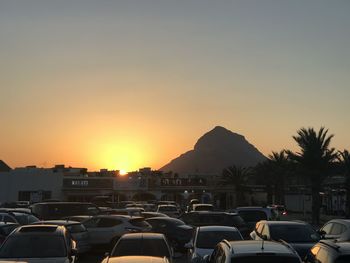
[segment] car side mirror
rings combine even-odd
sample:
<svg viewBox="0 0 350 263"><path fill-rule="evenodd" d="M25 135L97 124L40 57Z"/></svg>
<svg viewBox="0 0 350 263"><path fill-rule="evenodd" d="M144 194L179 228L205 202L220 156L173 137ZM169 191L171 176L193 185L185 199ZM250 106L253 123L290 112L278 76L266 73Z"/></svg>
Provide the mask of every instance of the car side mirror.
<svg viewBox="0 0 350 263"><path fill-rule="evenodd" d="M323 230L319 230L316 232L320 235L321 239L324 239L326 234L327 233Z"/></svg>
<svg viewBox="0 0 350 263"><path fill-rule="evenodd" d="M203 262L205 263L209 263L210 261L210 255L205 255L203 258Z"/></svg>
<svg viewBox="0 0 350 263"><path fill-rule="evenodd" d="M71 255L73 256L77 256L78 254L78 250L76 248L72 248L71 251Z"/></svg>
<svg viewBox="0 0 350 263"><path fill-rule="evenodd" d="M192 249L193 247L193 246L192 242L189 242L185 244L184 247L184 248L188 249Z"/></svg>

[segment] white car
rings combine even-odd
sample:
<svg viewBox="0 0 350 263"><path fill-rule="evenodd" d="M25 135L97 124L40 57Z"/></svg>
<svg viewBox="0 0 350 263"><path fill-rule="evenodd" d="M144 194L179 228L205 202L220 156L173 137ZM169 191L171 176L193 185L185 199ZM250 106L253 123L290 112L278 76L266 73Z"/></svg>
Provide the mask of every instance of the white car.
<svg viewBox="0 0 350 263"><path fill-rule="evenodd" d="M69 233L63 226L51 225L28 225L17 228L10 234L0 248L0 262L22 262L31 263L44 262L67 263L75 262L75 256L77 252L75 246L75 242L70 237Z"/></svg>
<svg viewBox="0 0 350 263"><path fill-rule="evenodd" d="M201 262L205 255L210 255L214 249L217 244L224 239L230 241L239 240L243 240L242 236L238 229L234 227L222 226L205 226L201 227L197 227L196 231L194 235L194 239L184 246L189 249L188 262Z"/></svg>
<svg viewBox="0 0 350 263"><path fill-rule="evenodd" d="M106 263L118 258L128 256L148 256L162 258L166 258L168 262L172 262L173 252L164 235L159 233L129 233L131 234L126 234L121 237L114 247L112 251L108 257L104 259L102 263Z"/></svg>
<svg viewBox="0 0 350 263"><path fill-rule="evenodd" d="M89 234L89 241L90 245L94 245L109 244L113 246L123 234L135 232L147 232L151 230L151 226L141 217L133 217L125 215L99 215L91 218L83 222L83 224L86 228Z"/></svg>

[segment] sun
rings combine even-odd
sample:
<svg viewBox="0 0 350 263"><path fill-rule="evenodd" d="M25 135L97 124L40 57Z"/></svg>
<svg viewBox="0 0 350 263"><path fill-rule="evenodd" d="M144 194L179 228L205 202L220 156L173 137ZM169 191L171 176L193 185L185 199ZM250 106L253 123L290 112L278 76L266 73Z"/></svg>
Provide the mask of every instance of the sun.
<svg viewBox="0 0 350 263"><path fill-rule="evenodd" d="M119 172L119 173L121 176L125 176L127 173L127 171L123 169L122 168Z"/></svg>

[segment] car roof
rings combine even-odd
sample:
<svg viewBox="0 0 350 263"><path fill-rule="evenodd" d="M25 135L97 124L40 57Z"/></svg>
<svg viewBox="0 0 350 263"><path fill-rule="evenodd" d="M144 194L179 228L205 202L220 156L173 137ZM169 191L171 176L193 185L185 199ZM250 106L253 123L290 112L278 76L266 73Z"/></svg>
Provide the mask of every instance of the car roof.
<svg viewBox="0 0 350 263"><path fill-rule="evenodd" d="M164 239L164 235L160 233L127 233L122 236L121 239L154 239Z"/></svg>
<svg viewBox="0 0 350 263"><path fill-rule="evenodd" d="M225 226L199 226L201 227L197 227L197 231L204 232L221 231L237 231L239 230L235 227Z"/></svg>
<svg viewBox="0 0 350 263"><path fill-rule="evenodd" d="M35 222L35 224L55 225L60 225L64 226L81 224L81 222L69 220L46 220L48 221L43 221Z"/></svg>
<svg viewBox="0 0 350 263"><path fill-rule="evenodd" d="M238 215L238 213L231 213L219 211L191 211L189 212L184 214L184 215L189 214L206 214L221 215Z"/></svg>
<svg viewBox="0 0 350 263"><path fill-rule="evenodd" d="M162 263L167 262L169 261L165 257L161 258L163 257L144 256L124 256L120 257L112 257L108 259L108 262L111 263Z"/></svg>
<svg viewBox="0 0 350 263"><path fill-rule="evenodd" d="M233 241L227 242L230 246L232 252L236 255L242 254L261 253L269 253L288 254L292 254L296 255L296 252L287 245L279 242L271 241L249 240L245 240L243 241Z"/></svg>
<svg viewBox="0 0 350 263"><path fill-rule="evenodd" d="M325 223L326 224L330 222L336 222L345 224L350 225L350 219L333 219Z"/></svg>
<svg viewBox="0 0 350 263"><path fill-rule="evenodd" d="M309 223L301 221L271 221L263 220L258 222L259 223L265 223L269 225L309 225Z"/></svg>
<svg viewBox="0 0 350 263"><path fill-rule="evenodd" d="M16 236L21 235L31 235L35 234L36 236L39 235L54 235L61 236L64 234L65 230L66 229L62 226L52 225L27 225L23 226L20 226L11 234Z"/></svg>

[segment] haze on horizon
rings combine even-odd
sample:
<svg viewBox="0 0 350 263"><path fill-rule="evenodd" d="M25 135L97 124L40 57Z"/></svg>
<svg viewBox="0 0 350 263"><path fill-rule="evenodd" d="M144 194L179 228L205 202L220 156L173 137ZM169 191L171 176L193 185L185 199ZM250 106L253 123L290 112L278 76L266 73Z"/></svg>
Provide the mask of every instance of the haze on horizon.
<svg viewBox="0 0 350 263"><path fill-rule="evenodd" d="M0 2L0 32L1 36L0 55L0 121L0 158L13 167L32 165L50 167L55 164L63 164L96 170L100 168L133 170L146 166L156 169L183 153L191 149L200 136L218 125L243 135L265 155L283 149L297 149L292 137L300 127L326 127L335 136L331 145L339 150L350 149L348 133L350 126L349 112L350 84L350 1L303 1L299 0L281 1L164 1L160 0L118 1L27 1L5 0Z"/></svg>

